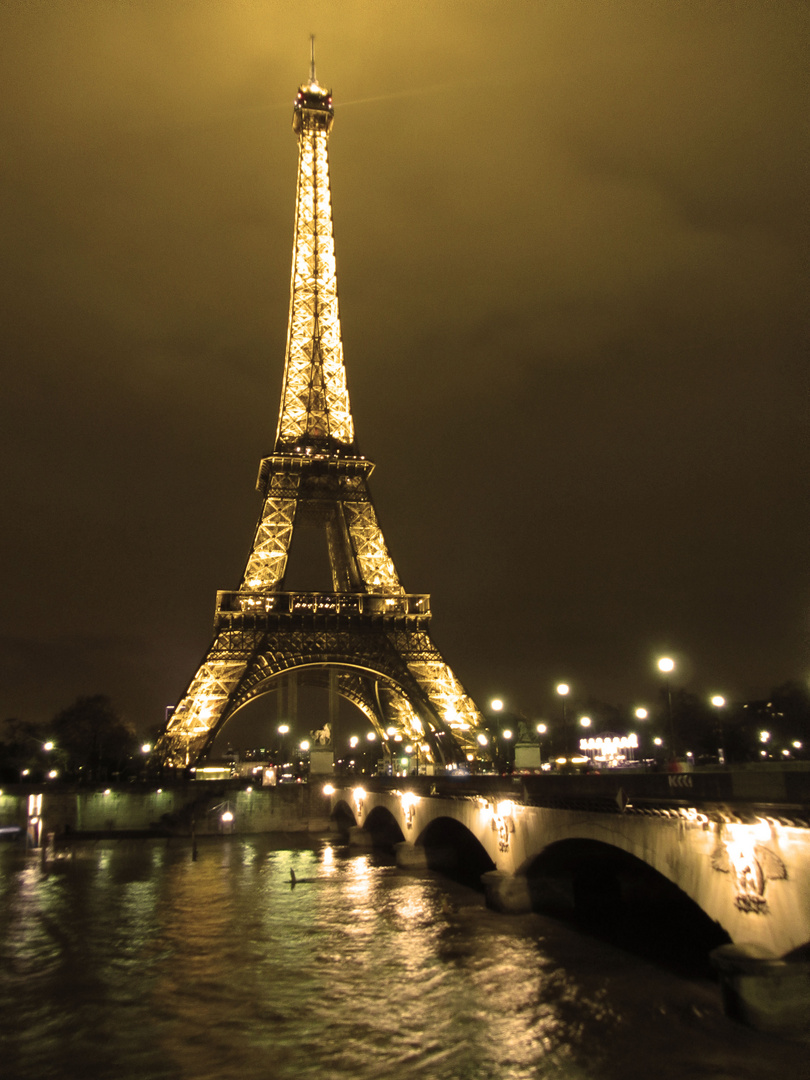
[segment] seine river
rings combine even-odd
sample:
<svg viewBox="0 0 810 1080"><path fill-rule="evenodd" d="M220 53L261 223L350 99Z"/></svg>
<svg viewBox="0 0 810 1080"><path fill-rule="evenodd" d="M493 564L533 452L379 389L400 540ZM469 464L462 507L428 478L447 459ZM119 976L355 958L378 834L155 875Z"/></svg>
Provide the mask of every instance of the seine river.
<svg viewBox="0 0 810 1080"><path fill-rule="evenodd" d="M202 839L194 862L186 840L98 842L43 872L38 857L8 843L0 848L0 1075L6 1080L166 1078L189 1080L424 1078L428 1080L597 1080L748 1080L798 1078L810 1075L806 1049L744 1029L722 1016L718 988L708 979L684 979L540 915L506 916L488 912L479 893L435 875L400 870L383 857L346 851L333 840L302 841L263 836ZM291 867L300 883L290 888Z"/></svg>

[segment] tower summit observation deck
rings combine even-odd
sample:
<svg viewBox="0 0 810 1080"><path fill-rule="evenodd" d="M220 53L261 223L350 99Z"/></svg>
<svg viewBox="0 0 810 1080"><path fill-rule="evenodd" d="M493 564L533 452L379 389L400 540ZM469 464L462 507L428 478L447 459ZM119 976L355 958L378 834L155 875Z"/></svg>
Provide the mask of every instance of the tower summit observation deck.
<svg viewBox="0 0 810 1080"><path fill-rule="evenodd" d="M192 765L204 758L222 727L247 703L279 690L283 681L325 687L356 705L371 723L384 749L394 755L402 742L417 743L421 762L452 767L489 754L480 713L431 640L429 596L404 592L380 527L367 483L374 467L358 450L347 387L340 327L327 146L335 118L331 94L318 83L312 59L309 81L299 87L292 120L299 149L289 322L278 428L272 455L261 460L257 485L263 504L239 590L218 593L212 642L156 744L155 757L173 767ZM332 584L331 591L290 591L284 586L293 535L304 528L325 531Z"/></svg>

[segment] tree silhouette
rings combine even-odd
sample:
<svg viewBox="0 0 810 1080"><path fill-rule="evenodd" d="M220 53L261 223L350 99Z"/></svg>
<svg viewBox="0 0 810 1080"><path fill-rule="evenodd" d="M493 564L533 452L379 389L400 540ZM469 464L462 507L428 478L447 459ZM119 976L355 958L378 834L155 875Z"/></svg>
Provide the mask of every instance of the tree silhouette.
<svg viewBox="0 0 810 1080"><path fill-rule="evenodd" d="M51 725L54 741L65 758L67 773L75 777L92 781L106 780L121 771L126 761L136 750L136 738L134 730L122 720L108 697L103 694L79 698L55 717Z"/></svg>

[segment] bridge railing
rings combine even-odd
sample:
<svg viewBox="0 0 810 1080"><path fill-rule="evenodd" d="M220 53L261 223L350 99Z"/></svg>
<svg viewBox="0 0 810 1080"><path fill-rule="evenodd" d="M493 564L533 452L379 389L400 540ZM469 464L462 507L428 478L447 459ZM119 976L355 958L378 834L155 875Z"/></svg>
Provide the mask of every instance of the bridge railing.
<svg viewBox="0 0 810 1080"><path fill-rule="evenodd" d="M803 825L810 825L810 771L767 771L734 769L713 772L649 773L614 770L593 774L500 775L380 777L347 778L344 782L347 787L359 784L369 791L409 790L424 796L433 795L448 798L507 798L526 805L614 812L653 810L662 807L726 808L736 816L761 813L781 814Z"/></svg>

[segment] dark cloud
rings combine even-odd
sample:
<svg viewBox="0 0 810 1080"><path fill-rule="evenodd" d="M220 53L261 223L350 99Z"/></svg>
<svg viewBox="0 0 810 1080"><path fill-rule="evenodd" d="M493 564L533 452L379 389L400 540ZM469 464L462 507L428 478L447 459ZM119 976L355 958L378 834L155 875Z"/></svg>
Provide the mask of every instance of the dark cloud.
<svg viewBox="0 0 810 1080"><path fill-rule="evenodd" d="M309 32L316 30L318 73L334 90L337 108L331 158L342 319L350 389L361 446L378 465L371 486L405 587L433 593L435 638L462 679L481 700L496 690L539 714L562 674L588 692L624 700L652 692L651 658L660 647L679 651L692 689L753 695L788 677L805 677L808 580L803 542L808 522L804 288L806 234L805 8L801 5L612 3L341 3L47 3L6 3L0 13L0 272L2 276L4 379L2 560L5 572L1 709L39 720L81 693L107 693L145 729L181 691L207 644L216 589L236 586L253 532L255 463L274 440L286 331L296 158L290 100L307 70Z"/></svg>

